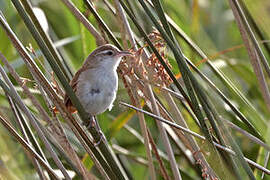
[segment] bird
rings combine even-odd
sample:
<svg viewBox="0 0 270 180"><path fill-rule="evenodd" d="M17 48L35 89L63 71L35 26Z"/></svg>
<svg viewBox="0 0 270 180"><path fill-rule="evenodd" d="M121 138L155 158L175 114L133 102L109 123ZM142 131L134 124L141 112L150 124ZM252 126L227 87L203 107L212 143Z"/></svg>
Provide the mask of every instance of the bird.
<svg viewBox="0 0 270 180"><path fill-rule="evenodd" d="M116 46L109 44L105 44L97 48L87 57L82 66L75 74L71 81L70 80L70 85L87 113L91 116L95 116L104 112L108 109L111 110L113 106L113 102L115 101L118 87L118 81L117 68L123 56L134 56L131 52L127 51L123 51L119 50ZM70 112L75 112L76 110L67 94L65 94L64 99L65 105ZM100 128L97 121L95 120L97 125L100 131Z"/></svg>

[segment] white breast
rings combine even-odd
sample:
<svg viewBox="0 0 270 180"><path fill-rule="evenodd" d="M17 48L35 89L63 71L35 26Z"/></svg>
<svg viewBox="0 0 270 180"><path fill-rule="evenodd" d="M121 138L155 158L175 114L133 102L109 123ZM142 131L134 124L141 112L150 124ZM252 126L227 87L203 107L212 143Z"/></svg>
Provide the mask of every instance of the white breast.
<svg viewBox="0 0 270 180"><path fill-rule="evenodd" d="M107 71L102 68L97 71L92 69L86 71L81 74L78 80L77 89L76 93L80 101L84 107L86 111L92 115L96 115L102 113L108 109L111 110L114 101L116 97L116 93L118 86L118 79L116 71L112 70L111 71ZM97 77L94 77L94 73L95 75Z"/></svg>

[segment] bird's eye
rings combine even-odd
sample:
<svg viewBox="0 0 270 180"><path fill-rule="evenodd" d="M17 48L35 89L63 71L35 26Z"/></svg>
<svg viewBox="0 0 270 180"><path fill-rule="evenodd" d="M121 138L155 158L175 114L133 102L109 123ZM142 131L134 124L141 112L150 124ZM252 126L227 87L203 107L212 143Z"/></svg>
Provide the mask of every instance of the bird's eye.
<svg viewBox="0 0 270 180"><path fill-rule="evenodd" d="M109 56L113 55L113 52L112 51L108 51L107 53L106 51L106 55L110 55Z"/></svg>

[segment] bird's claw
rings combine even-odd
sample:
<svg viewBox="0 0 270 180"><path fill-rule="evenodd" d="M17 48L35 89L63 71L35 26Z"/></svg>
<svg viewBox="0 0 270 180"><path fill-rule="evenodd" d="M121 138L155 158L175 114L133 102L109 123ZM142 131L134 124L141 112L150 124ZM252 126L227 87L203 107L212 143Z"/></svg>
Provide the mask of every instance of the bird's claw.
<svg viewBox="0 0 270 180"><path fill-rule="evenodd" d="M99 146L100 142L101 144L102 138L103 140L105 136L104 135L102 131L98 131L99 133L99 137L100 137L98 141L96 142L94 142L94 146L96 147Z"/></svg>
<svg viewBox="0 0 270 180"><path fill-rule="evenodd" d="M91 117L88 122L83 122L83 125L88 129L86 130L91 130L89 129L94 128L98 131L100 139L99 137L99 140L96 142L94 142L94 146L96 147L99 146L100 142L101 144L102 139L105 139L105 136L101 130L98 123L94 117L93 118Z"/></svg>
<svg viewBox="0 0 270 180"><path fill-rule="evenodd" d="M88 129L86 130L91 130L89 129L94 128L96 123L95 122L95 121L91 119L89 122L83 122L83 125Z"/></svg>

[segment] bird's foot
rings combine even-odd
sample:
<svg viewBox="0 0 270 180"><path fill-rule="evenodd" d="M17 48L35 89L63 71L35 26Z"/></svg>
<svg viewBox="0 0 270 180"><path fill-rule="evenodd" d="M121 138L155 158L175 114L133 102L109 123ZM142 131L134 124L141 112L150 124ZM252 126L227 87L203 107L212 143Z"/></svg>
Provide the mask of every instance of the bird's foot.
<svg viewBox="0 0 270 180"><path fill-rule="evenodd" d="M94 146L97 147L101 142L103 138L105 140L106 139L105 136L101 130L101 129L95 117L91 116L90 118L89 116L89 121L87 122L83 122L83 125L88 129L86 130L91 130L89 129L95 128L99 134L99 138L100 136L99 140L94 142Z"/></svg>
<svg viewBox="0 0 270 180"><path fill-rule="evenodd" d="M98 131L100 139L99 137L99 140L96 142L95 140L94 145L95 147L99 146L99 145L101 142L103 138L105 141L105 136L101 130L99 131Z"/></svg>
<svg viewBox="0 0 270 180"><path fill-rule="evenodd" d="M82 123L84 127L85 126L87 130L89 130L93 128L95 128L95 126L96 124L94 119L91 118L90 117L88 122L84 122Z"/></svg>

